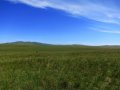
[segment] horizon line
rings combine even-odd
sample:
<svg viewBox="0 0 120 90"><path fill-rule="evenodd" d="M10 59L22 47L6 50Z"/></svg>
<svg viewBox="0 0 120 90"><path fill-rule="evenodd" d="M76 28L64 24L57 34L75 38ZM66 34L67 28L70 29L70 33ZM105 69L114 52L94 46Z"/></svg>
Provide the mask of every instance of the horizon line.
<svg viewBox="0 0 120 90"><path fill-rule="evenodd" d="M65 45L70 45L83 46L120 46L120 44L95 44L97 45L93 44L84 44L76 43L66 44L58 43L60 44L51 43L47 43L36 41L7 41L5 42L0 42L0 44L6 44L19 42L24 43L36 43L41 44L39 43L43 44L56 45L62 45L60 46Z"/></svg>

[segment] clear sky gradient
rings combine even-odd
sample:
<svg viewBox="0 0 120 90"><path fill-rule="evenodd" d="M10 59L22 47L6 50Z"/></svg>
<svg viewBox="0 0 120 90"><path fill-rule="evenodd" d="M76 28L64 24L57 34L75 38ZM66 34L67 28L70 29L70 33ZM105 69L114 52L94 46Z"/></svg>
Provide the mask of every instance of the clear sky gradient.
<svg viewBox="0 0 120 90"><path fill-rule="evenodd" d="M31 41L47 43L54 44L75 44L96 45L120 45L120 0L0 0L0 41L1 43L5 42L24 41Z"/></svg>

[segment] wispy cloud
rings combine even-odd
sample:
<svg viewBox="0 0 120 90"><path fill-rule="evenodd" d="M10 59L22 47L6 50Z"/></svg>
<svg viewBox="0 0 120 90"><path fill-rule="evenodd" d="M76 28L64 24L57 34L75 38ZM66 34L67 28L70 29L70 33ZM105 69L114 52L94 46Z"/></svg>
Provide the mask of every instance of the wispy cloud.
<svg viewBox="0 0 120 90"><path fill-rule="evenodd" d="M98 32L108 33L115 34L120 34L120 30L114 30L102 28L92 28L90 29Z"/></svg>
<svg viewBox="0 0 120 90"><path fill-rule="evenodd" d="M119 5L116 4L117 1L120 1L118 0L7 0L10 1L20 3L26 4L34 7L41 8L46 8L48 7L56 9L62 10L71 14L78 16L82 16L87 18L90 19L101 22L109 23L120 24L120 16Z"/></svg>
<svg viewBox="0 0 120 90"><path fill-rule="evenodd" d="M110 33L115 34L120 34L120 30L97 30L100 32Z"/></svg>

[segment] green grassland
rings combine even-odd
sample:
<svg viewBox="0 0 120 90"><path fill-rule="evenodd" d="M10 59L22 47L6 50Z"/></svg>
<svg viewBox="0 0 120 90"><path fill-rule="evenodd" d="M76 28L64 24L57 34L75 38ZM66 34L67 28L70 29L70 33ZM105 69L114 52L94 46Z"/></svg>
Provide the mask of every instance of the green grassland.
<svg viewBox="0 0 120 90"><path fill-rule="evenodd" d="M69 46L69 45L64 46L46 45L18 44L1 44L0 47L0 90L120 90L120 48L118 47L99 47L79 46L75 45Z"/></svg>

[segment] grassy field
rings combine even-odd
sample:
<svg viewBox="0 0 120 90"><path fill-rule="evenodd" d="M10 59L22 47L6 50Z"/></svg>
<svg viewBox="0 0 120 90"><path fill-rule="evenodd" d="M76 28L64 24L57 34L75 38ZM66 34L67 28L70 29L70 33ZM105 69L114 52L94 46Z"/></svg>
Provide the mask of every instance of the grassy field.
<svg viewBox="0 0 120 90"><path fill-rule="evenodd" d="M97 47L77 46L62 46L40 45L42 46L36 45L28 45L2 44L4 45L0 45L0 90L120 90L120 48L111 47L105 48L107 47Z"/></svg>

